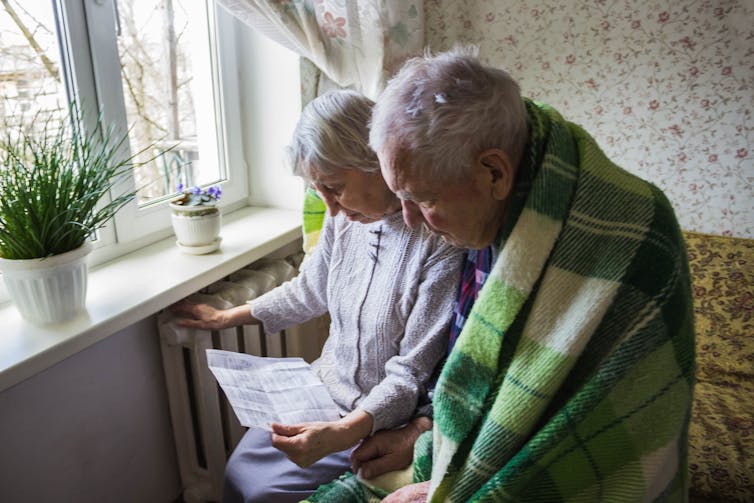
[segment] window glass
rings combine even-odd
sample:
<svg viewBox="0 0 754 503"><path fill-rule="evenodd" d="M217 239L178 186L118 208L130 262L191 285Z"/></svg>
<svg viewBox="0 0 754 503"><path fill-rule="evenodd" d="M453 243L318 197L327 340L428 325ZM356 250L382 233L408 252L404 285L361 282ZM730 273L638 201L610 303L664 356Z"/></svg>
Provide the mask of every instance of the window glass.
<svg viewBox="0 0 754 503"><path fill-rule="evenodd" d="M179 182L187 186L213 184L225 178L219 156L218 130L214 125L215 114L212 72L207 30L208 26L205 2L194 0L121 0L117 2L118 48L127 121L130 127L130 143L133 152L139 152L147 145L155 145L158 150L173 149L167 154L139 167L135 175L135 185L139 188L138 203L143 205L174 193ZM151 157L154 152L144 152L144 157Z"/></svg>
<svg viewBox="0 0 754 503"><path fill-rule="evenodd" d="M17 126L22 123L29 127L40 126L46 123L51 116L60 118L66 107L66 99L61 77L61 70L53 10L51 2L23 2L15 0L4 0L0 9L0 125Z"/></svg>

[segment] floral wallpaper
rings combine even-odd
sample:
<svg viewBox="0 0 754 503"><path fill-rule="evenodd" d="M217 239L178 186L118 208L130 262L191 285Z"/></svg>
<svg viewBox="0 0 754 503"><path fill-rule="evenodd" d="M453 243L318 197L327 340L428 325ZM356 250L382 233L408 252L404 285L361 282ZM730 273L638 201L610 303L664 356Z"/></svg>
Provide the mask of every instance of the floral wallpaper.
<svg viewBox="0 0 754 503"><path fill-rule="evenodd" d="M577 2L517 0L424 0L426 45L437 51L450 48L456 41L478 44L482 60L507 69L518 80L525 95L554 106L569 119L586 127L612 159L629 171L658 185L672 202L683 229L700 232L754 238L754 55L754 3L750 0L592 0Z"/></svg>

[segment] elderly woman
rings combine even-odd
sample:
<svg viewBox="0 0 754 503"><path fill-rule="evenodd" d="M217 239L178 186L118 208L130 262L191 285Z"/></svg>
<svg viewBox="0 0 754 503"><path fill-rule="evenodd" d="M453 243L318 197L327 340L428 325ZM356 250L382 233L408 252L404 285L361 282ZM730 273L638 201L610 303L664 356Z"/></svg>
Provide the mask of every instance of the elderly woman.
<svg viewBox="0 0 754 503"><path fill-rule="evenodd" d="M289 150L295 174L303 177L320 193L329 210L316 247L296 278L245 305L221 311L206 305L182 303L172 309L185 317L178 321L184 326L214 329L261 321L270 333L329 312L331 317L330 333L319 359L311 365L343 413L341 420L290 425L271 424L273 433L251 428L234 451L226 469L225 501L299 501L313 492L318 486L345 472L350 466L349 454L354 445L375 431L410 423L418 404L426 400L426 384L447 347L453 300L458 286L463 252L422 228L412 230L403 222L400 203L383 181L376 155L368 146L368 123L374 102L352 91L333 91L314 100L304 109ZM422 428L420 421L411 427Z"/></svg>

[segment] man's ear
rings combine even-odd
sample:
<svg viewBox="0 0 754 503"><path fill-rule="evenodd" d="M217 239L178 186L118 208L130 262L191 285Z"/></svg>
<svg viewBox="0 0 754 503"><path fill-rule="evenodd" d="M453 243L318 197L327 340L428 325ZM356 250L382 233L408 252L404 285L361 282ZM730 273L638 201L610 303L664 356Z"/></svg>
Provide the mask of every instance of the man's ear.
<svg viewBox="0 0 754 503"><path fill-rule="evenodd" d="M483 151L479 156L479 163L487 170L491 184L492 196L497 200L504 200L508 198L513 188L515 173L515 168L510 160L509 156L502 150L498 148L493 148Z"/></svg>

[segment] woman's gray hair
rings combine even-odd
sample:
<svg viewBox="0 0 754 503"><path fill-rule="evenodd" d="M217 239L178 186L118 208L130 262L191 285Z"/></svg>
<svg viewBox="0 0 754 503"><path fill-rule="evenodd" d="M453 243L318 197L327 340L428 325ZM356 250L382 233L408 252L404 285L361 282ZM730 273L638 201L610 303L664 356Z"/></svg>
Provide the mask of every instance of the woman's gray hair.
<svg viewBox="0 0 754 503"><path fill-rule="evenodd" d="M379 162L375 153L368 144L368 125L375 102L355 91L349 90L332 90L318 97L305 106L294 132L292 142L285 150L294 174L310 181L314 170L319 174L331 174L345 168L358 169L367 172L379 172Z"/></svg>
<svg viewBox="0 0 754 503"><path fill-rule="evenodd" d="M389 82L373 110L369 139L371 147L378 153L388 149L394 155L398 149L408 150L413 165L420 167L422 175L429 176L441 181L459 181L466 175L474 159L483 151L490 148L499 148L506 152L515 166L520 162L528 137L528 119L518 84L506 71L482 65L477 58L478 50L475 46L456 46L450 51L434 55L427 51L423 57L410 58Z"/></svg>

